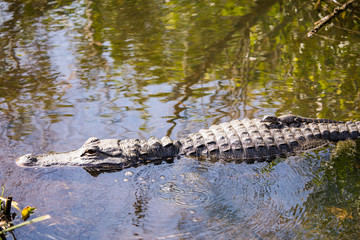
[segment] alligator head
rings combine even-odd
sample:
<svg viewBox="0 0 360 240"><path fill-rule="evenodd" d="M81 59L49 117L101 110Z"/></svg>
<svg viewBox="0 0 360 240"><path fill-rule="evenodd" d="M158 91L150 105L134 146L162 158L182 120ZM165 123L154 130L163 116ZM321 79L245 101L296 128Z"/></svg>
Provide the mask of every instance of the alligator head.
<svg viewBox="0 0 360 240"><path fill-rule="evenodd" d="M72 166L93 167L116 166L120 168L124 168L132 166L136 164L134 158L128 155L126 150L124 150L123 145L121 140L113 139L105 139L103 140L93 137L87 140L79 149L64 153L59 153L39 155L26 154L17 159L16 161L19 166L28 167L44 167L61 165Z"/></svg>

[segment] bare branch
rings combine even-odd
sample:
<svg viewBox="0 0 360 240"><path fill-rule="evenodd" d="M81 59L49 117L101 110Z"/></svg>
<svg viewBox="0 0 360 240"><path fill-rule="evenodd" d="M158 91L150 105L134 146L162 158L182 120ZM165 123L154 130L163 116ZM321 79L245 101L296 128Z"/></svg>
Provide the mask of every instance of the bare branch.
<svg viewBox="0 0 360 240"><path fill-rule="evenodd" d="M351 0L347 2L340 7L335 8L333 12L330 14L321 19L314 24L316 24L314 28L306 35L309 37L318 32L320 28L321 28L328 23L334 18L338 15L344 11L356 1L357 0Z"/></svg>

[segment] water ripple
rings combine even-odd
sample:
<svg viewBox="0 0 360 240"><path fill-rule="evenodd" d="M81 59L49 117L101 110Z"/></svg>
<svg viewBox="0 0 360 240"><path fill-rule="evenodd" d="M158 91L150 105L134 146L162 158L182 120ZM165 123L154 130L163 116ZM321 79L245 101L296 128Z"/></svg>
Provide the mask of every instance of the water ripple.
<svg viewBox="0 0 360 240"><path fill-rule="evenodd" d="M185 229L186 233L196 238L207 238L219 236L232 238L239 235L245 238L281 238L293 233L295 228L303 221L305 212L303 204L309 194L308 186L316 174L320 161L307 161L306 155L305 157L282 160L270 164L266 163L249 164L215 163L202 162L192 159L185 159L177 160L172 164L161 164L154 167L140 167L131 172L127 171L122 174L135 191L136 201L133 205L136 209L133 221L136 226L146 225L150 229L159 229L163 224L174 222L174 229ZM312 155L309 159L315 159ZM154 215L154 211L159 213Z"/></svg>
<svg viewBox="0 0 360 240"><path fill-rule="evenodd" d="M195 187L183 186L181 184L177 184L173 182L168 182L159 186L159 197L165 200L169 200L173 202L178 205L180 205L191 208L211 203L213 200L213 194L205 189L200 189Z"/></svg>

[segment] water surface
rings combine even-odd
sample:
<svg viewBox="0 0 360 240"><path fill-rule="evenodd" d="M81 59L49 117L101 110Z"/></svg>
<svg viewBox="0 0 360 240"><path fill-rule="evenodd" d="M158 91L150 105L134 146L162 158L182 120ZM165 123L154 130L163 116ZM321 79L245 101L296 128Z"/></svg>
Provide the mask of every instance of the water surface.
<svg viewBox="0 0 360 240"><path fill-rule="evenodd" d="M175 139L217 123L245 117L251 118L269 114L293 113L306 117L316 117L343 120L360 120L360 80L359 9L348 11L311 38L305 37L315 23L337 5L324 1L316 7L316 1L187 1L12 1L0 0L0 161L2 168L0 179L6 190L5 195L12 195L23 207L30 205L38 208L36 216L51 214L51 220L18 229L15 234L18 239L180 239L284 239L339 238L346 239L358 237L360 183L358 157L357 153L333 158L332 147L286 159L279 159L275 163L241 164L208 163L186 158L177 159L173 163L153 164L95 176L82 169L69 167L28 169L17 167L15 158L27 153L43 153L51 151L67 151L80 147L89 137L108 138L143 138L168 136Z"/></svg>

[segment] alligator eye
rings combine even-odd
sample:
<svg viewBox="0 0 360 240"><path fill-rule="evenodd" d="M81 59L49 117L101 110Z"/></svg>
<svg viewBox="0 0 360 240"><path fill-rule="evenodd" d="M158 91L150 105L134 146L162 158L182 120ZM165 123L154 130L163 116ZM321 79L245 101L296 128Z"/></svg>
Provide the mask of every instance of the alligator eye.
<svg viewBox="0 0 360 240"><path fill-rule="evenodd" d="M96 155L97 151L97 149L91 148L88 149L87 148L81 156L92 156Z"/></svg>
<svg viewBox="0 0 360 240"><path fill-rule="evenodd" d="M92 155L96 153L97 151L94 149L89 149L85 152L88 154Z"/></svg>

